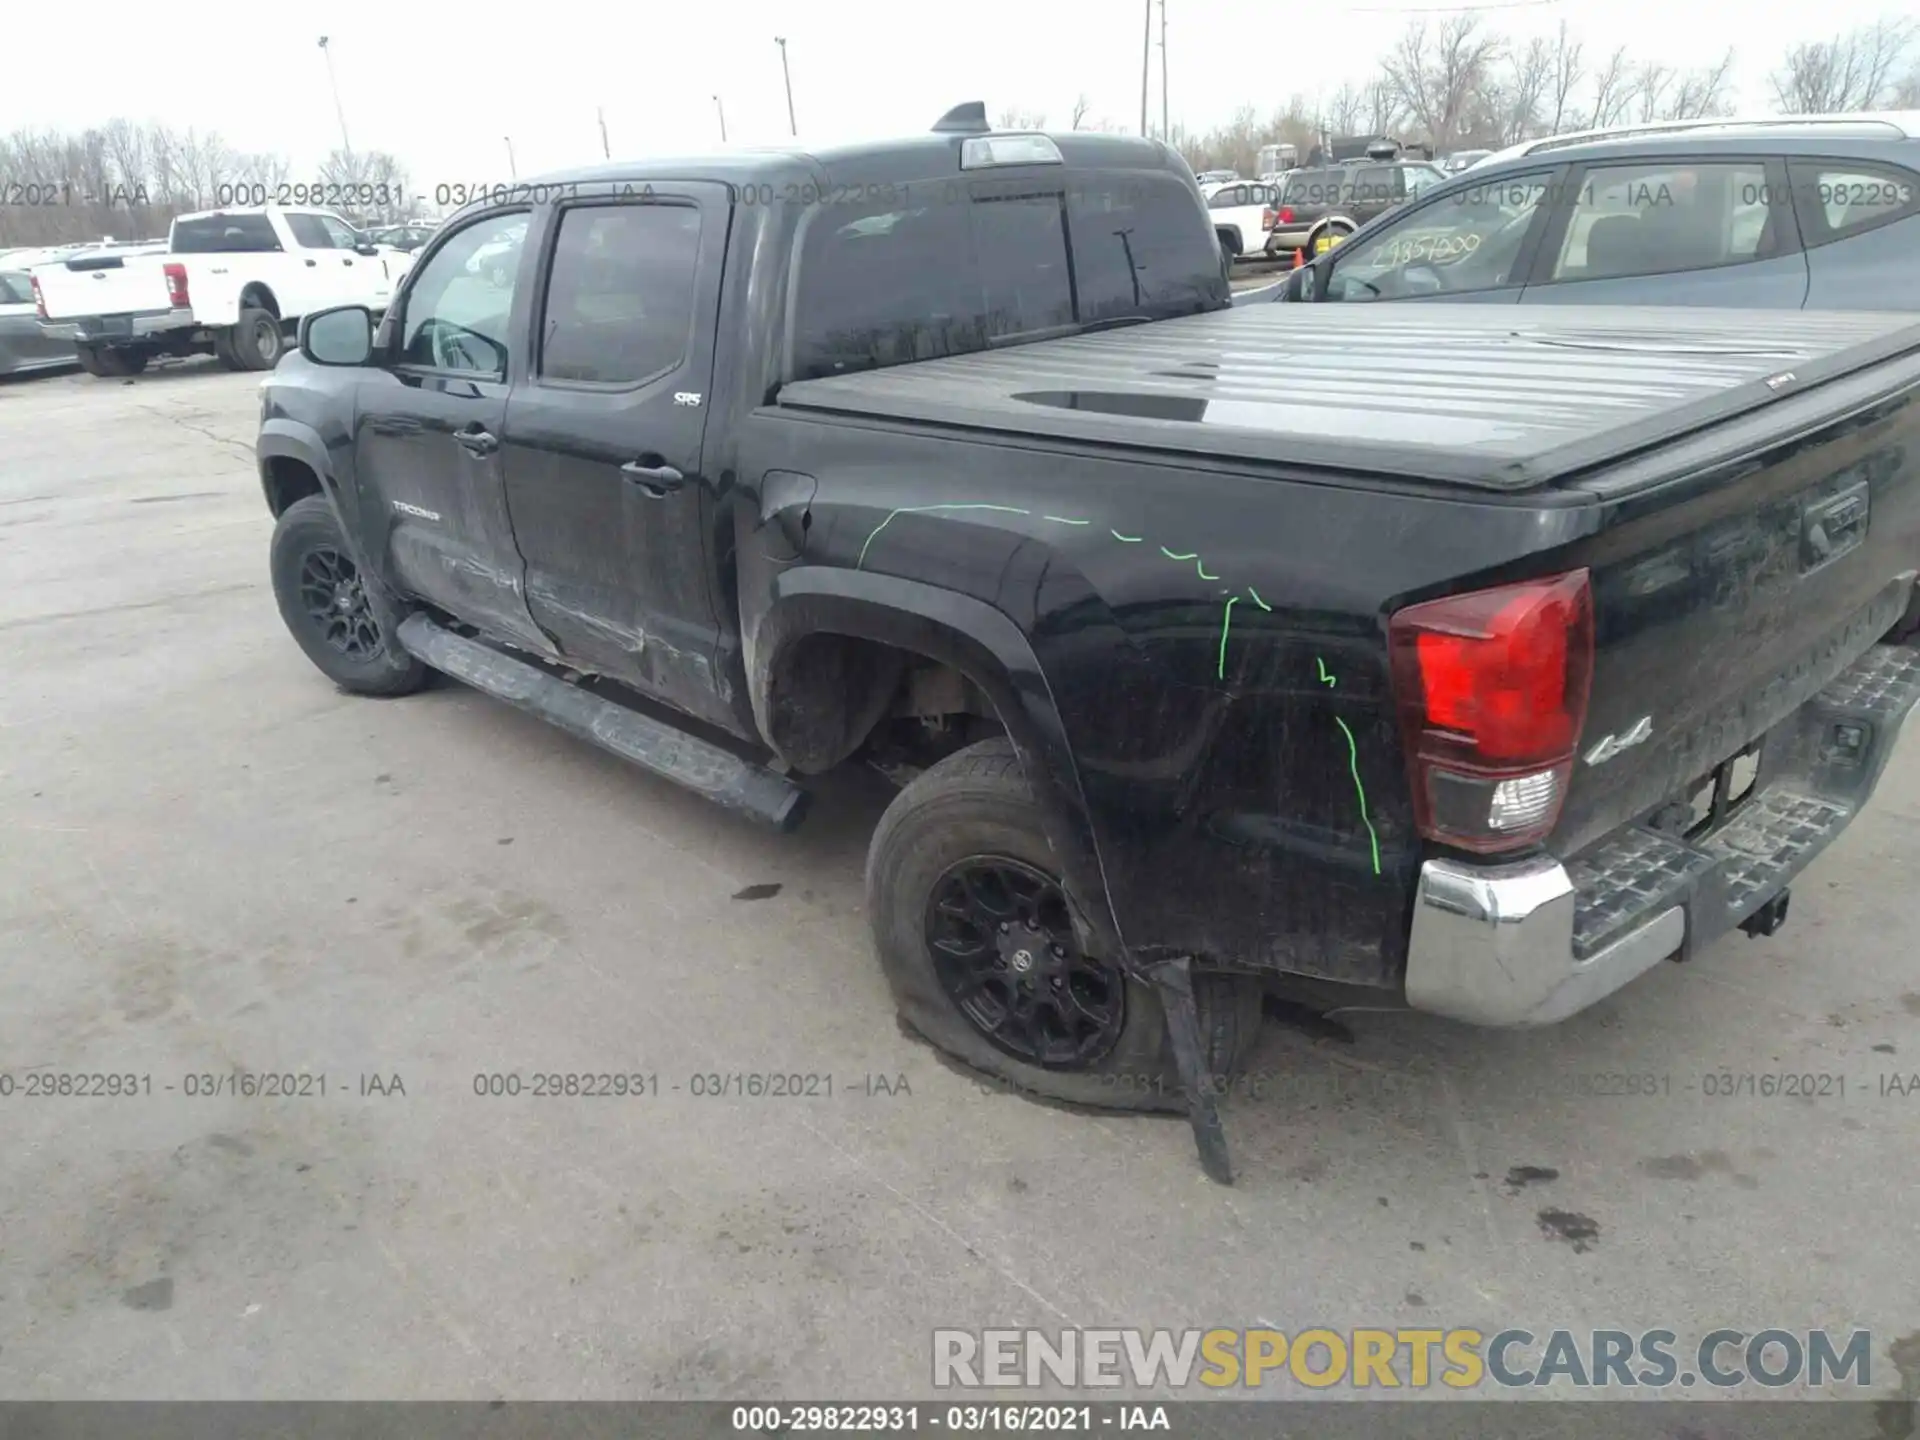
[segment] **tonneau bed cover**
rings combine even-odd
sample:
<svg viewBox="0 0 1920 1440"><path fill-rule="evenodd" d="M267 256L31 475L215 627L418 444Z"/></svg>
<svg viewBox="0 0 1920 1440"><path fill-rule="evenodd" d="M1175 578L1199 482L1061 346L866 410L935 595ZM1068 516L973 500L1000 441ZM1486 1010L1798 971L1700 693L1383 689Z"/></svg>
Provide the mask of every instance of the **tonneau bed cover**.
<svg viewBox="0 0 1920 1440"><path fill-rule="evenodd" d="M1920 317L1904 313L1740 311L1699 308L1512 306L1405 303L1254 306L788 384L777 395L778 406L1129 446L1187 454L1450 482L1494 490L1530 489L1615 461L1901 354L1920 362ZM1903 367L1888 388L1920 381L1920 368Z"/></svg>

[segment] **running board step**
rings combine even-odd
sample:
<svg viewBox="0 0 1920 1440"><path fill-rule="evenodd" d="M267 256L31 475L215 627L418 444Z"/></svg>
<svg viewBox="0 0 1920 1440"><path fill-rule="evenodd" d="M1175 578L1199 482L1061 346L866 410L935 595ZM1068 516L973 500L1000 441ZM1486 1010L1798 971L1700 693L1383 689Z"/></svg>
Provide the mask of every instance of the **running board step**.
<svg viewBox="0 0 1920 1440"><path fill-rule="evenodd" d="M431 668L550 722L565 731L726 808L780 831L792 831L804 816L809 794L789 779L654 718L585 691L481 643L451 632L418 612L401 622L396 635L403 647Z"/></svg>

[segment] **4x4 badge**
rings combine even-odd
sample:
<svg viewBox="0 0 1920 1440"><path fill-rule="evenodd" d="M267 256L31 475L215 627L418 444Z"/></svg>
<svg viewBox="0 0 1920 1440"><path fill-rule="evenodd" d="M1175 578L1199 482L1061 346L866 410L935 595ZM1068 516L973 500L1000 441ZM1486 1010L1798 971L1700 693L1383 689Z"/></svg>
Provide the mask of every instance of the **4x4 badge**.
<svg viewBox="0 0 1920 1440"><path fill-rule="evenodd" d="M1585 753L1585 761L1590 766L1596 766L1604 763L1626 750L1642 743L1650 737L1652 732L1651 716L1644 716L1622 735L1607 735Z"/></svg>

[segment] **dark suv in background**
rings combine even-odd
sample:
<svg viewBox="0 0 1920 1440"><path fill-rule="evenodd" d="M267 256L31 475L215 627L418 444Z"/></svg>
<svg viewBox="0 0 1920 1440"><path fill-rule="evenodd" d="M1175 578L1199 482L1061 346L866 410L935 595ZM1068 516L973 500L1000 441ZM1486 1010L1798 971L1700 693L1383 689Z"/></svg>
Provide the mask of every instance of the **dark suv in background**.
<svg viewBox="0 0 1920 1440"><path fill-rule="evenodd" d="M1239 302L1413 300L1489 303L1663 304L1792 309L1917 309L1920 301L1920 111L1857 116L1709 122L1537 141L1494 157L1433 189L1414 205L1370 225L1281 284L1242 296Z"/></svg>
<svg viewBox="0 0 1920 1440"><path fill-rule="evenodd" d="M1287 256L1301 251L1321 253L1368 222L1418 198L1445 178L1441 168L1429 162L1395 160L1354 162L1289 172L1278 191L1264 249L1269 257Z"/></svg>

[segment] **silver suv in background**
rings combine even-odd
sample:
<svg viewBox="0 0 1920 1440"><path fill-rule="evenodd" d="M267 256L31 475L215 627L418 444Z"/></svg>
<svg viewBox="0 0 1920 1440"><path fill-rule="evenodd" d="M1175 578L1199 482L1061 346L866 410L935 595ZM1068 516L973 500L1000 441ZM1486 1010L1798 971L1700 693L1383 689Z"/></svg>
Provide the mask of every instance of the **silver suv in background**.
<svg viewBox="0 0 1920 1440"><path fill-rule="evenodd" d="M1751 309L1920 309L1920 111L1842 116L1680 123L1530 142L1482 162L1359 232L1279 285L1243 295L1236 302L1422 300L1429 302L1694 305Z"/></svg>

